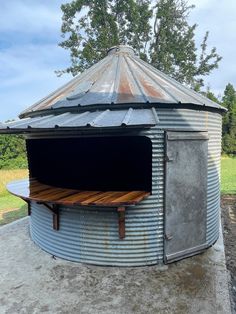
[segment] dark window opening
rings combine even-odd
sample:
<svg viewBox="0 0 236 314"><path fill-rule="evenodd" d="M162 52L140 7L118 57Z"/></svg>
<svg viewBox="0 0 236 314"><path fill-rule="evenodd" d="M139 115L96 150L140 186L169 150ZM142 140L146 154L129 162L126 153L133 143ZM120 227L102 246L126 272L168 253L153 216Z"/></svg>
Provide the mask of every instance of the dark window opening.
<svg viewBox="0 0 236 314"><path fill-rule="evenodd" d="M59 139L33 139L27 140L27 147L30 176L36 178L42 183L54 186L82 190L109 191L123 191L142 190L151 192L152 172L152 144L150 138L139 136L126 136L124 137L98 137Z"/></svg>

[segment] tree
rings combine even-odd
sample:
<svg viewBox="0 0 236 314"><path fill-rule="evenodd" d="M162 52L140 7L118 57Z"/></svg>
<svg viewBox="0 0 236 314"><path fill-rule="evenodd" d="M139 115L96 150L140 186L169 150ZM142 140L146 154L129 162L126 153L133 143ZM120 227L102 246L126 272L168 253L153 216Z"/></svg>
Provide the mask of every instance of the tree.
<svg viewBox="0 0 236 314"><path fill-rule="evenodd" d="M22 135L0 135L0 169L6 169L23 168L27 168L27 161L26 154L25 141Z"/></svg>
<svg viewBox="0 0 236 314"><path fill-rule="evenodd" d="M236 92L232 84L228 83L225 89L223 98L222 99L222 105L226 107L229 111L224 115L223 120L223 134L222 132L223 138L223 151L228 154L236 154Z"/></svg>
<svg viewBox="0 0 236 314"><path fill-rule="evenodd" d="M66 39L59 44L62 47L70 50L71 61L72 65L64 71L59 71L59 74L66 72L71 73L75 75L87 68L106 56L107 50L112 46L123 44L127 44L133 46L141 55L144 48L145 42L149 40L150 27L149 22L152 12L149 6L151 1L117 0L119 1L101 0L94 0L90 1L84 0L75 0L61 6L63 12L62 23L62 37ZM69 34L67 38L65 34Z"/></svg>
<svg viewBox="0 0 236 314"><path fill-rule="evenodd" d="M210 89L210 85L209 87L208 85L206 91L202 91L201 94L208 98L214 102L215 102L221 105L221 100L219 98L220 96L217 97Z"/></svg>
<svg viewBox="0 0 236 314"><path fill-rule="evenodd" d="M155 8L154 38L153 38L150 49L150 56L151 64L167 74L169 74L180 82L188 85L198 90L204 85L202 77L209 74L214 69L218 67L218 64L221 58L216 52L216 47L212 48L209 54L207 52L207 43L209 32L206 33L201 44L200 55L199 59L194 37L197 24L190 26L188 22L188 17L194 6L188 4L187 0L159 0Z"/></svg>
<svg viewBox="0 0 236 314"><path fill-rule="evenodd" d="M208 32L205 35L198 53L194 38L197 25L189 25L188 18L190 12L194 6L189 6L186 0L157 0L154 5L152 0L98 0L74 0L69 3L62 5L61 8L63 13L62 20L62 37L65 39L58 45L70 51L71 61L71 66L63 71L56 71L59 75L65 72L71 73L75 75L87 68L104 57L108 49L113 45L123 44L132 46L140 57L150 63L157 68L181 82L198 89L203 85L203 76L210 74L217 67L221 57L216 53L216 48L212 48L209 53L207 48Z"/></svg>

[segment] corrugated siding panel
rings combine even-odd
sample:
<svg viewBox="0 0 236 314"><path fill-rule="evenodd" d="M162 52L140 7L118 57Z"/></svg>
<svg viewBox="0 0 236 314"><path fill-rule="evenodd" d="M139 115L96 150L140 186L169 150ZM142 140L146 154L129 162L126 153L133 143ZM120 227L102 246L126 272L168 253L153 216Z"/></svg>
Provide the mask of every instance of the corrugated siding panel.
<svg viewBox="0 0 236 314"><path fill-rule="evenodd" d="M163 188L164 176L163 169L164 147L164 131L152 130L142 132L141 135L146 135L152 140L153 150L153 176L152 180L153 188L152 195L147 199L143 201L136 206L126 210L126 237L122 240L119 239L118 230L118 218L116 210L112 210L89 208L72 208L61 207L60 222L60 230L56 231L52 229L52 216L48 209L41 205L32 202L31 227L31 234L34 241L45 250L56 256L74 261L84 262L94 264L107 265L128 266L151 265L163 260Z"/></svg>
<svg viewBox="0 0 236 314"><path fill-rule="evenodd" d="M142 109L134 109L131 108L123 110L103 110L91 112L87 111L82 113L69 113L71 112L55 115L48 115L40 117L28 118L18 120L3 124L0 124L0 133L21 133L25 132L32 133L36 131L44 131L49 129L70 128L95 128L120 127L124 129L124 127L132 127L136 126L141 127L150 126L148 127L155 126L158 122L158 118L156 115L154 108Z"/></svg>
<svg viewBox="0 0 236 314"><path fill-rule="evenodd" d="M206 240L208 245L212 245L217 240L219 232L219 221L220 199L220 172L221 150L221 135L222 117L219 113L177 109L160 109L157 111L160 122L160 126L165 129L188 130L208 130L209 137L208 148L208 177L207 200L207 229Z"/></svg>

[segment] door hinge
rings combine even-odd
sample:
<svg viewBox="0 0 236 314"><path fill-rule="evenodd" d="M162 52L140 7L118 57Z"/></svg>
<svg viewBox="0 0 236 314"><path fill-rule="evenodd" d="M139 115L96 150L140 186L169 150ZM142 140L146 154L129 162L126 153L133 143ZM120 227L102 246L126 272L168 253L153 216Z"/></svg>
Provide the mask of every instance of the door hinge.
<svg viewBox="0 0 236 314"><path fill-rule="evenodd" d="M175 160L173 159L172 159L167 156L165 156L165 162L173 162Z"/></svg>

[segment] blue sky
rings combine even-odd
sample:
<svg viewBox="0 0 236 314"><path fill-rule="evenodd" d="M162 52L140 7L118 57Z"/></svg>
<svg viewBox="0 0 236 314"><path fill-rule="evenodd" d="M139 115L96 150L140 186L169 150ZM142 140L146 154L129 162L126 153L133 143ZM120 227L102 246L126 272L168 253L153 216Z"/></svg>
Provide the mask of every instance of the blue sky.
<svg viewBox="0 0 236 314"><path fill-rule="evenodd" d="M58 78L53 71L66 68L69 64L69 53L57 45L61 40L60 36L61 14L60 5L68 1L56 0L12 0L8 1L1 1L0 24L0 121L4 121L8 119L15 118L21 111L48 94L66 82L71 78L68 74ZM230 82L236 86L236 65L235 61L236 51L236 21L235 17L236 7L236 0L190 0L190 3L194 3L196 7L192 12L190 19L192 23L196 22L199 26L196 33L196 39L199 44L206 30L210 30L209 46L216 46L219 53L223 58L219 69L215 71L205 80L216 94L222 94L226 84Z"/></svg>

